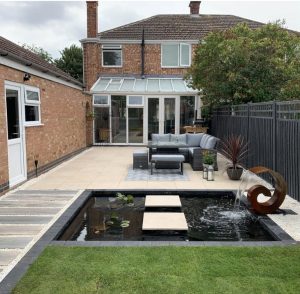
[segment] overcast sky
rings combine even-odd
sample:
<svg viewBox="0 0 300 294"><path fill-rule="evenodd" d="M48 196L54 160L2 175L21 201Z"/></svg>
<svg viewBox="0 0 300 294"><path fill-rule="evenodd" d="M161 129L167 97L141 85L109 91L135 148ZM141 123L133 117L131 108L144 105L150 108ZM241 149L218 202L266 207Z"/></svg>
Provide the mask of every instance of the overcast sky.
<svg viewBox="0 0 300 294"><path fill-rule="evenodd" d="M85 1L70 2L56 1L58 2L45 2L37 1L31 2L19 1L17 2L0 0L0 31L2 36L18 44L34 44L48 51L54 58L59 57L59 51L66 47L74 43L80 45L79 40L86 36L86 5ZM300 31L300 1L218 1L208 0L201 2L200 13L207 14L231 14L263 22L268 22L280 19L286 21L286 27L295 30ZM136 1L121 1L107 0L105 1L99 1L99 30L102 31L134 21L157 14L189 13L188 5L189 1L178 0L168 1L148 1L144 0Z"/></svg>

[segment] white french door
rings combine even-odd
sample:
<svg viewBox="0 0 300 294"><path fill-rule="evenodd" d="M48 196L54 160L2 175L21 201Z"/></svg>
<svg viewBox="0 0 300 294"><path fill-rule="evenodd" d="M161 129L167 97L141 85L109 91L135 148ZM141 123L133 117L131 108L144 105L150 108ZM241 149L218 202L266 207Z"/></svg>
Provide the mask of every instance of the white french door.
<svg viewBox="0 0 300 294"><path fill-rule="evenodd" d="M22 90L21 92L21 87L10 85L5 85L6 98L7 120L8 149L8 154L9 176L9 183L10 187L14 186L27 179L26 172L25 149L24 137L23 112L23 102L21 98Z"/></svg>

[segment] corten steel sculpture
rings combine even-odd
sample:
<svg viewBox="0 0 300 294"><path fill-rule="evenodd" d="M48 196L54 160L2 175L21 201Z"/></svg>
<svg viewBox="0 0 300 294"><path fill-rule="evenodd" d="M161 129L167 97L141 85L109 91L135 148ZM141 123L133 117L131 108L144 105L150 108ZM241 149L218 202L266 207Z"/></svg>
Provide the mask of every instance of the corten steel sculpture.
<svg viewBox="0 0 300 294"><path fill-rule="evenodd" d="M272 196L271 191L264 186L260 185L255 185L251 187L248 191L247 197L251 204L254 211L260 214L268 214L273 213L280 207L284 200L286 196L287 192L287 185L285 181L282 176L278 173L265 167L257 166L248 170L255 174L268 173L272 176L275 182L275 190ZM270 199L264 202L260 203L257 200L259 194L263 194L268 197L272 197Z"/></svg>

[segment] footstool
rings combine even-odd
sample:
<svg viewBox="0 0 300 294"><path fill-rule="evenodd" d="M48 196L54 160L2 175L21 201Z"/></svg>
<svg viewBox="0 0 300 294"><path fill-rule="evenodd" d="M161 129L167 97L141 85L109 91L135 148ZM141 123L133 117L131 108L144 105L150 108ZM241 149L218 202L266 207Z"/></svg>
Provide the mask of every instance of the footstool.
<svg viewBox="0 0 300 294"><path fill-rule="evenodd" d="M135 150L133 153L133 169L137 168L140 169L148 169L148 150Z"/></svg>

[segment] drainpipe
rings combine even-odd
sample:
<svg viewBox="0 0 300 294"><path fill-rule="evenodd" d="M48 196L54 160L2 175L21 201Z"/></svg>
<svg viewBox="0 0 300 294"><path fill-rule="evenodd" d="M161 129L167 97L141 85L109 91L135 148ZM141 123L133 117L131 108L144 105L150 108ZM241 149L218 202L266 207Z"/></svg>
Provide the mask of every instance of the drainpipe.
<svg viewBox="0 0 300 294"><path fill-rule="evenodd" d="M141 52L141 76L143 80L145 77L145 42L144 29L143 27L142 35Z"/></svg>

